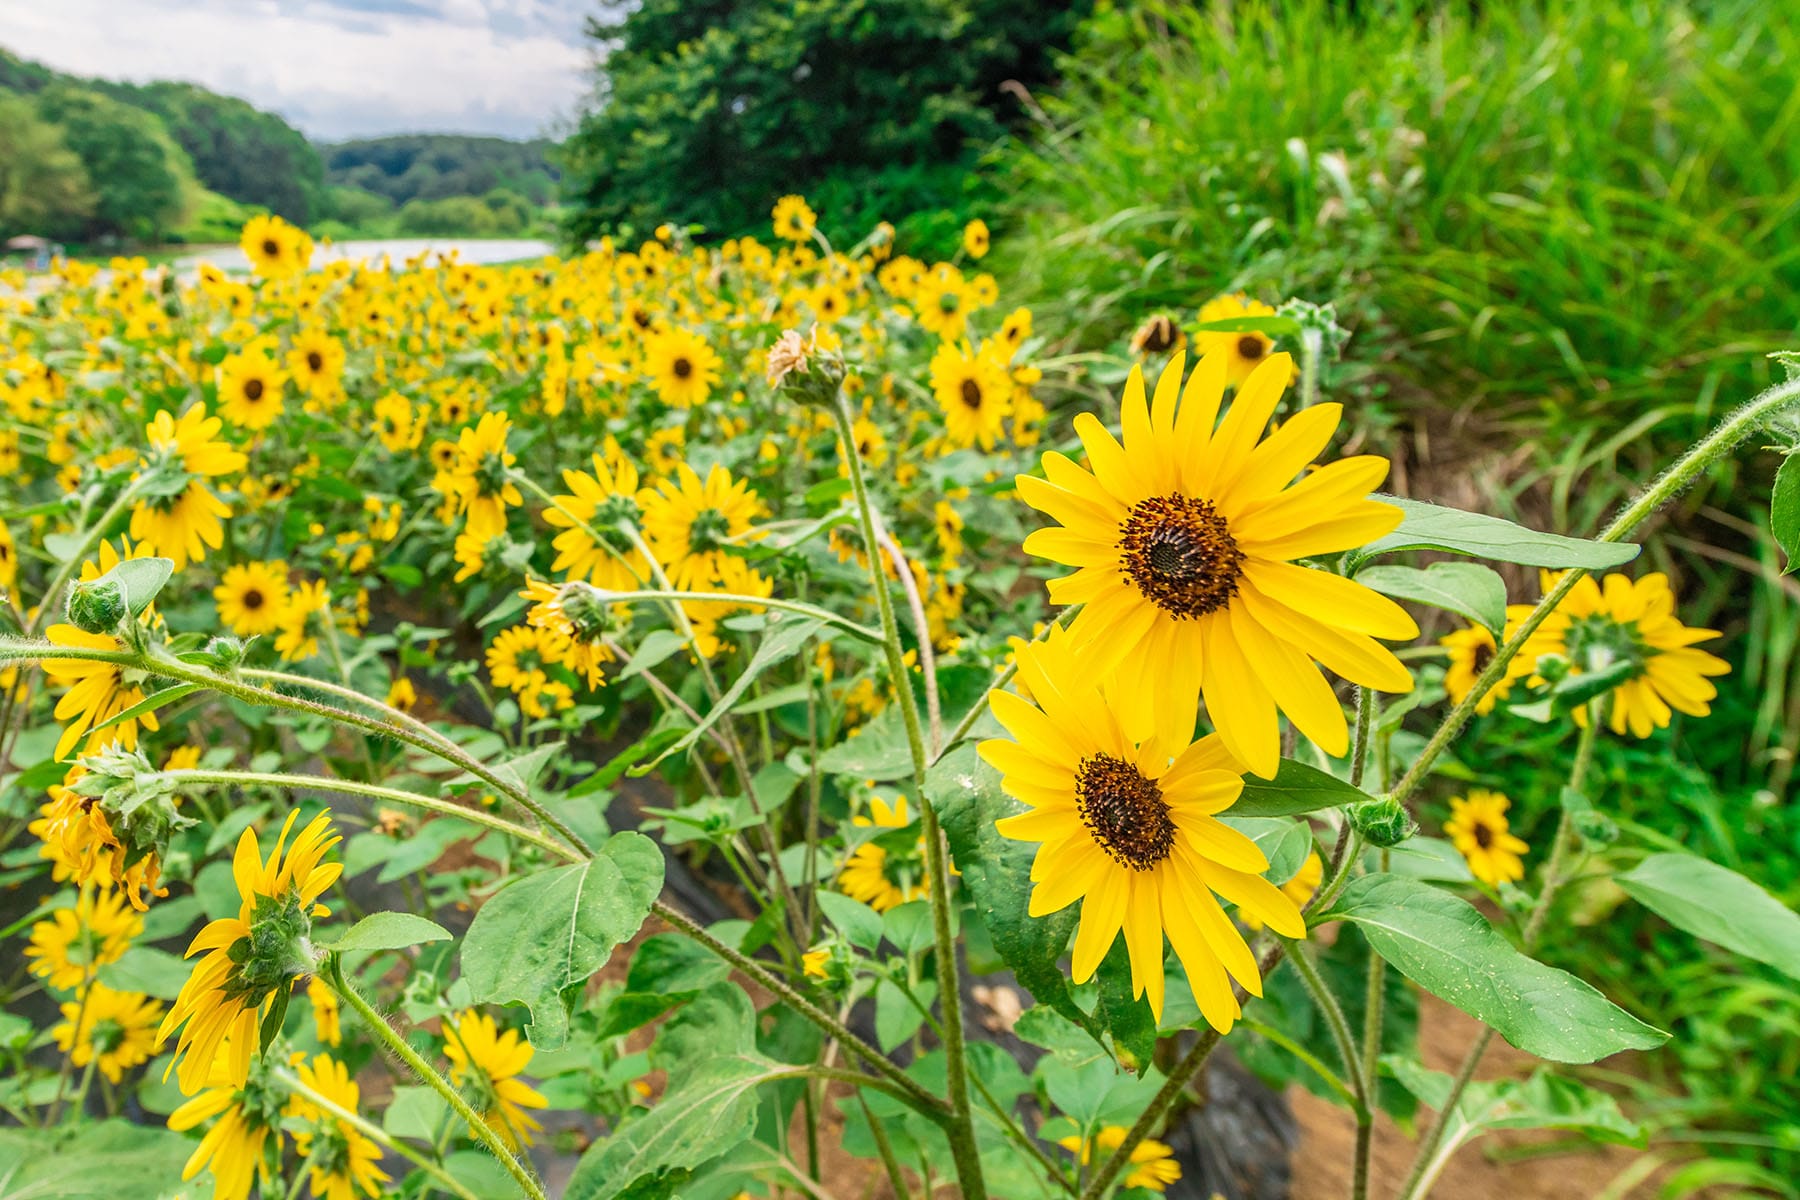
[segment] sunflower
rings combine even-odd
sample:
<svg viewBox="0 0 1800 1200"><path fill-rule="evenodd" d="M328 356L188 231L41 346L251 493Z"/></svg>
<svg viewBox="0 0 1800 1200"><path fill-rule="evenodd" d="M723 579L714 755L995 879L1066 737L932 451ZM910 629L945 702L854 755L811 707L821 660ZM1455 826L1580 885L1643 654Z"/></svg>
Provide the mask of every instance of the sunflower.
<svg viewBox="0 0 1800 1200"><path fill-rule="evenodd" d="M728 600L683 600L681 606L694 632L695 648L702 656L710 658L718 654L723 645L717 636L717 623L733 613L762 613L763 606ZM721 555L719 562L719 572L715 579L695 579L691 589L704 592L714 591L742 596L767 597L773 593L773 582L737 556Z"/></svg>
<svg viewBox="0 0 1800 1200"><path fill-rule="evenodd" d="M1510 833L1506 814L1511 802L1504 794L1472 788L1466 797L1451 797L1452 817L1444 824L1444 831L1467 861L1471 872L1477 879L1491 886L1522 879L1524 875L1523 855L1530 849L1527 843Z"/></svg>
<svg viewBox="0 0 1800 1200"><path fill-rule="evenodd" d="M304 233L276 215L260 215L250 219L241 231L240 247L249 259L256 274L265 277L282 277L304 269L310 259L312 242Z"/></svg>
<svg viewBox="0 0 1800 1200"><path fill-rule="evenodd" d="M340 1009L337 996L321 978L314 976L308 983L307 996L313 1015L315 1033L322 1044L336 1046L341 1042Z"/></svg>
<svg viewBox="0 0 1800 1200"><path fill-rule="evenodd" d="M988 228L982 220L976 219L966 223L962 236L962 246L964 251L971 259L980 259L986 255L990 247L990 236Z"/></svg>
<svg viewBox="0 0 1800 1200"><path fill-rule="evenodd" d="M324 330L315 328L303 331L293 338L287 358L288 367L296 384L310 395L329 390L335 386L343 370L346 354L343 344Z"/></svg>
<svg viewBox="0 0 1800 1200"><path fill-rule="evenodd" d="M322 860L339 840L323 810L287 845L298 812L290 813L266 861L254 830L246 827L237 842L232 872L241 901L238 916L211 921L191 942L186 957L204 952L163 1023L158 1038L182 1029L169 1069L178 1071L180 1089L189 1096L210 1083L211 1074L222 1067L226 1081L237 1088L246 1084L258 1044L259 1016L268 1003L300 977L311 974L314 966L305 950L313 918L329 915L317 898L340 876L343 865Z"/></svg>
<svg viewBox="0 0 1800 1200"><path fill-rule="evenodd" d="M219 367L218 396L220 413L235 424L251 430L261 430L270 426L281 416L283 409L283 391L287 377L272 360L259 351L248 351L228 356Z"/></svg>
<svg viewBox="0 0 1800 1200"><path fill-rule="evenodd" d="M552 570L586 578L598 587L616 592L639 588L650 575L647 562L620 527L627 523L635 525L641 518L639 482L636 466L621 457L610 462L598 452L592 456L593 474L569 469L561 475L570 494L558 494L542 515L547 523L562 530L551 542L557 553Z"/></svg>
<svg viewBox="0 0 1800 1200"><path fill-rule="evenodd" d="M979 755L1003 773L1002 789L1031 810L999 821L998 831L1011 839L1041 843L1033 863L1029 914L1041 917L1083 900L1073 951L1073 979L1086 982L1123 929L1137 995L1145 995L1160 1020L1164 993L1164 934L1173 944L1204 1017L1223 1034L1241 1013L1227 974L1253 995L1262 994L1257 962L1215 897L1215 892L1286 937L1306 936L1298 905L1260 875L1269 865L1252 840L1216 819L1243 790L1238 764L1216 735L1191 743L1192 720L1168 707L1120 706L1121 680L1098 686L1091 661L1077 657L1074 637L1061 629L1017 652L1019 672L1036 704L1011 693L995 693L991 710L1014 740L984 740Z"/></svg>
<svg viewBox="0 0 1800 1200"><path fill-rule="evenodd" d="M373 410L376 434L388 452L397 454L417 447L422 439L424 428L423 422L416 420L413 405L397 392L388 391L375 403ZM434 445L433 459L445 470L455 465L455 445L448 442L439 442Z"/></svg>
<svg viewBox="0 0 1800 1200"><path fill-rule="evenodd" d="M110 886L82 888L74 908L55 908L48 917L33 924L25 953L32 973L46 980L49 986L61 990L76 990L90 982L99 968L119 960L144 927L142 917L128 906L121 894Z"/></svg>
<svg viewBox="0 0 1800 1200"><path fill-rule="evenodd" d="M207 417L204 405L191 405L178 419L160 411L145 429L150 448L141 458L137 485L145 488L147 497L135 504L130 523L130 537L147 545L152 554L172 559L176 571L204 558L207 547L220 548L223 537L222 519L231 516L231 509L208 489L202 480L242 470L248 460L244 455L216 437L224 424L218 417Z"/></svg>
<svg viewBox="0 0 1800 1200"><path fill-rule="evenodd" d="M6 592L16 587L18 572L18 558L15 543L4 523L0 521L0 592Z"/></svg>
<svg viewBox="0 0 1800 1200"><path fill-rule="evenodd" d="M290 1098L285 1115L306 1125L294 1131L296 1150L306 1162L312 1196L326 1200L353 1200L359 1189L369 1196L379 1196L390 1177L379 1168L383 1150L353 1125L298 1092ZM361 1090L344 1065L321 1053L309 1063L300 1060L294 1068L301 1083L347 1113L358 1112Z"/></svg>
<svg viewBox="0 0 1800 1200"><path fill-rule="evenodd" d="M1147 1137L1135 1147L1129 1159L1134 1168L1119 1181L1122 1189L1144 1189L1160 1193L1181 1178L1181 1168L1170 1145ZM1078 1154L1082 1166L1088 1165L1095 1149L1109 1155L1124 1143L1127 1132L1124 1126L1110 1125L1101 1128L1091 1140L1073 1134L1059 1139L1058 1145Z"/></svg>
<svg viewBox="0 0 1800 1200"><path fill-rule="evenodd" d="M885 912L903 903L923 898L927 894L923 869L924 845L921 837L917 853L904 862L891 861L887 849L872 842L864 842L851 852L839 874L838 887L844 894L867 904L878 912ZM871 797L869 816L854 816L851 824L865 828L900 829L910 824L906 797L900 795L891 807L882 797Z"/></svg>
<svg viewBox="0 0 1800 1200"><path fill-rule="evenodd" d="M1129 345L1131 353L1138 356L1161 355L1184 348L1186 337L1172 317L1166 314L1153 314L1132 335Z"/></svg>
<svg viewBox="0 0 1800 1200"><path fill-rule="evenodd" d="M802 243L810 240L816 227L816 215L802 196L789 194L780 198L773 207L772 214L774 231L777 237L795 243Z"/></svg>
<svg viewBox="0 0 1800 1200"><path fill-rule="evenodd" d="M728 542L746 536L761 508L760 500L745 481L734 481L725 466L713 464L704 482L684 461L676 466L676 479L662 479L655 490L643 495L643 529L656 555L666 566L676 590L688 590L721 577Z"/></svg>
<svg viewBox="0 0 1800 1200"><path fill-rule="evenodd" d="M237 1049L229 1040L220 1046L204 1078L204 1089L176 1109L168 1118L169 1129L182 1133L216 1117L219 1121L206 1133L184 1167L183 1180L190 1180L209 1168L214 1178L213 1200L247 1200L253 1183L259 1178L265 1195L272 1184L265 1149L272 1136L276 1159L280 1158L282 1139L281 1126L287 1101L284 1093L271 1081L260 1057L250 1078L241 1082L234 1079L229 1064L239 1057Z"/></svg>
<svg viewBox="0 0 1800 1200"><path fill-rule="evenodd" d="M1004 360L985 344L978 352L967 343L945 341L933 356L929 369L933 390L944 417L945 436L952 445L965 448L979 444L984 451L992 449L1003 430L1003 423L1010 410L1012 385Z"/></svg>
<svg viewBox="0 0 1800 1200"><path fill-rule="evenodd" d="M670 328L653 336L645 350L645 366L663 403L676 408L690 408L704 403L719 376L720 359L701 335L687 329Z"/></svg>
<svg viewBox="0 0 1800 1200"><path fill-rule="evenodd" d="M1412 638L1418 627L1398 604L1353 581L1291 561L1358 547L1395 529L1403 515L1398 508L1365 498L1388 471L1385 458L1361 456L1329 463L1289 486L1325 446L1340 420L1341 405L1323 403L1293 415L1275 434L1256 444L1291 375L1287 355L1277 355L1247 381L1215 430L1224 388L1225 359L1216 353L1202 360L1182 391L1183 354L1177 351L1160 378L1153 403L1147 405L1141 371L1133 368L1122 400L1124 447L1089 413L1074 420L1093 466L1092 472L1054 451L1042 457L1047 479L1018 476L1020 497L1061 524L1029 534L1024 549L1078 570L1049 584L1052 602L1085 605L1069 627L1096 674L1119 673L1114 694L1135 725L1161 706L1174 725L1192 729L1200 696L1230 753L1258 776L1273 777L1280 755L1279 711L1330 756L1347 752L1348 734L1342 707L1314 661L1358 684L1396 693L1411 690L1411 674L1376 638Z"/></svg>
<svg viewBox="0 0 1800 1200"><path fill-rule="evenodd" d="M271 633L280 627L289 592L286 562L251 562L235 565L227 569L213 592L221 620L238 636L245 637Z"/></svg>
<svg viewBox="0 0 1800 1200"><path fill-rule="evenodd" d="M275 647L285 661L295 662L311 657L318 652L318 636L322 623L333 619L330 609L330 599L324 579L301 582L289 592L285 603L278 611Z"/></svg>
<svg viewBox="0 0 1800 1200"><path fill-rule="evenodd" d="M1600 581L1585 575L1525 643L1518 657L1532 667L1547 653L1567 658L1572 673L1594 672L1629 663L1627 679L1611 690L1609 726L1614 733L1646 738L1656 729L1668 727L1674 710L1696 717L1707 715L1718 690L1708 677L1728 673L1727 662L1694 646L1721 636L1716 630L1685 627L1674 614L1675 598L1665 574L1655 572L1635 581L1621 574L1610 574ZM1555 587L1562 576L1546 572L1541 583L1546 593ZM1574 712L1578 724L1587 721L1586 708Z"/></svg>
<svg viewBox="0 0 1800 1200"><path fill-rule="evenodd" d="M512 1030L500 1032L490 1016L470 1010L449 1021L444 1052L451 1065L451 1081L473 1089L472 1103L509 1148L516 1150L533 1142L532 1134L543 1129L540 1123L526 1112L527 1108L543 1109L549 1106L545 1097L518 1078L535 1054L531 1045Z"/></svg>
<svg viewBox="0 0 1800 1200"><path fill-rule="evenodd" d="M1032 311L1027 307L1019 307L1007 316L1002 324L996 340L1014 354L1032 334L1033 324Z"/></svg>
<svg viewBox="0 0 1800 1200"><path fill-rule="evenodd" d="M913 309L918 325L948 342L959 340L966 330L969 311L975 306L967 284L959 271L948 263L940 265L917 276L906 299Z"/></svg>
<svg viewBox="0 0 1800 1200"><path fill-rule="evenodd" d="M1472 625L1445 635L1438 643L1448 654L1444 685L1452 704L1460 704L1473 688L1477 679L1491 661L1498 648L1492 633L1484 626ZM1529 665L1523 654L1513 657L1504 676L1478 702L1475 711L1482 716L1491 712L1497 703L1507 696L1515 679L1529 672ZM1513 615L1513 608L1528 613L1531 606L1509 606L1509 616Z"/></svg>
<svg viewBox="0 0 1800 1200"><path fill-rule="evenodd" d="M558 663L584 679L590 690L597 689L603 681L602 666L615 660L615 654L605 639L613 622L603 599L595 590L580 582L559 586L531 578L520 596L534 603L527 615L528 625L551 635L561 655ZM620 623L628 623L628 612Z"/></svg>
<svg viewBox="0 0 1800 1200"><path fill-rule="evenodd" d="M401 675L394 678L384 698L384 703L404 713L411 713L418 703L418 696L415 686L408 677Z"/></svg>
<svg viewBox="0 0 1800 1200"><path fill-rule="evenodd" d="M141 993L116 991L96 981L87 986L82 997L60 1005L64 1020L52 1028L52 1035L75 1067L86 1067L91 1061L108 1081L119 1085L124 1071L148 1062L156 1046L156 1029L162 1014L162 1004Z"/></svg>
<svg viewBox="0 0 1800 1200"><path fill-rule="evenodd" d="M131 750L137 746L139 727L153 731L160 728L154 712L146 711L133 718L99 729L146 698L140 686L143 675L121 664L77 659L48 659L41 665L50 682L68 688L52 712L56 719L67 722L56 747L55 758L66 760L88 730L95 729L81 750L90 755L115 744ZM112 634L90 634L71 625L58 623L45 631L50 643L91 650L122 651L126 646Z"/></svg>
<svg viewBox="0 0 1800 1200"><path fill-rule="evenodd" d="M1221 352L1226 362L1226 385L1240 388L1249 377L1273 352L1276 343L1268 335L1258 331L1223 332L1208 331L1197 334L1196 349L1203 356ZM1203 324L1228 320L1274 316L1276 309L1238 293L1215 298L1200 309L1197 320ZM1288 368L1290 376L1293 369L1290 361Z"/></svg>
<svg viewBox="0 0 1800 1200"><path fill-rule="evenodd" d="M497 536L506 530L506 506L522 504L522 494L507 475L516 460L507 448L508 418L502 413L488 413L483 415L475 428L462 430L457 445L457 462L446 479L459 511L466 513L468 532L486 537Z"/></svg>

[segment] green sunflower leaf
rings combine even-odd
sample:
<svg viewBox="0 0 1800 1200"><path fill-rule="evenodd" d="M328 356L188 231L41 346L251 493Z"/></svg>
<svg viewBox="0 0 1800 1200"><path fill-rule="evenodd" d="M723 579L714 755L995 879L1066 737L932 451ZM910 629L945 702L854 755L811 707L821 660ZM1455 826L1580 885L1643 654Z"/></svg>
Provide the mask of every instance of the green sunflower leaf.
<svg viewBox="0 0 1800 1200"><path fill-rule="evenodd" d="M1297 816L1325 809L1338 808L1367 801L1371 798L1367 793L1326 772L1291 759L1284 759L1279 763L1275 778L1268 780L1246 775L1241 797L1225 811L1231 818Z"/></svg>
<svg viewBox="0 0 1800 1200"><path fill-rule="evenodd" d="M1669 1034L1639 1022L1581 979L1521 954L1468 902L1417 879L1378 873L1352 880L1322 920L1339 919L1355 922L1378 952L1415 983L1494 1028L1518 1049L1553 1062L1587 1063L1625 1050L1655 1048L1667 1040Z"/></svg>
<svg viewBox="0 0 1800 1200"><path fill-rule="evenodd" d="M1776 968L1791 978L1800 979L1800 917L1749 878L1705 859L1682 853L1653 854L1629 872L1617 877L1618 884L1632 897L1680 929L1737 953Z"/></svg>
<svg viewBox="0 0 1800 1200"><path fill-rule="evenodd" d="M1348 555L1346 564L1347 574L1356 575L1360 566L1378 556L1410 550L1436 550L1492 560L1546 568L1584 567L1595 571L1617 567L1636 558L1640 548L1634 544L1593 541L1534 531L1501 518L1380 494L1374 498L1400 508L1406 516L1398 530Z"/></svg>
<svg viewBox="0 0 1800 1200"><path fill-rule="evenodd" d="M567 1036L568 1015L561 993L587 979L608 961L614 948L639 931L662 887L664 866L661 852L651 839L630 831L613 835L587 862L531 874L495 894L478 910L461 950L462 975L474 1003L525 1003L531 1010L530 1040L541 1049L558 1049Z"/></svg>
<svg viewBox="0 0 1800 1200"><path fill-rule="evenodd" d="M1784 459L1776 474L1773 486L1770 514L1772 532L1783 552L1786 562L1783 575L1794 572L1798 566L1796 560L1800 553L1800 452L1790 452Z"/></svg>
<svg viewBox="0 0 1800 1200"><path fill-rule="evenodd" d="M374 912L359 921L334 942L320 942L325 948L339 953L409 948L423 943L451 940L454 935L434 922L409 912Z"/></svg>
<svg viewBox="0 0 1800 1200"><path fill-rule="evenodd" d="M1412 601L1453 612L1489 629L1499 636L1505 625L1506 587L1500 576L1490 569L1473 563L1439 562L1422 569L1396 565L1376 565L1365 568L1356 575L1357 581L1378 592L1393 598Z"/></svg>

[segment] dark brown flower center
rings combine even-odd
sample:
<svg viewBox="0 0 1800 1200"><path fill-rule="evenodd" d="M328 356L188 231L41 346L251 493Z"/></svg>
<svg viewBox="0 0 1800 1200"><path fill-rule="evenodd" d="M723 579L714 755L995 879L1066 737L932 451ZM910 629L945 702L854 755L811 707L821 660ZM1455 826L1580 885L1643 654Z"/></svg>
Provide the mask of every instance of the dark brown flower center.
<svg viewBox="0 0 1800 1200"><path fill-rule="evenodd" d="M1494 656L1495 650L1493 646L1485 643L1475 645L1472 656L1472 670L1478 674L1486 668Z"/></svg>
<svg viewBox="0 0 1800 1200"><path fill-rule="evenodd" d="M982 407L983 398L981 386L974 379L964 379L960 386L960 394L962 402L971 409L978 409Z"/></svg>
<svg viewBox="0 0 1800 1200"><path fill-rule="evenodd" d="M1494 836L1489 826L1481 822L1476 822L1473 827L1472 835L1478 846L1484 850L1492 847Z"/></svg>
<svg viewBox="0 0 1800 1200"><path fill-rule="evenodd" d="M264 384L261 379L253 378L244 383L243 392L246 399L253 401L259 400L264 392Z"/></svg>
<svg viewBox="0 0 1800 1200"><path fill-rule="evenodd" d="M1174 345L1177 335L1174 323L1167 315L1157 315L1150 318L1140 330L1136 337L1141 351L1156 354L1167 352Z"/></svg>
<svg viewBox="0 0 1800 1200"><path fill-rule="evenodd" d="M1247 334L1239 338L1237 349L1240 355L1244 358L1253 360L1261 358L1265 352L1265 347L1261 338L1251 334Z"/></svg>
<svg viewBox="0 0 1800 1200"><path fill-rule="evenodd" d="M245 591L241 601L243 607L248 610L258 610L265 604L265 597L260 590L252 588Z"/></svg>
<svg viewBox="0 0 1800 1200"><path fill-rule="evenodd" d="M321 370L323 366L323 358L320 352L316 350L312 350L307 353L306 360L308 366L311 371L317 372Z"/></svg>
<svg viewBox="0 0 1800 1200"><path fill-rule="evenodd" d="M281 248L278 242L271 238L267 238L262 241L261 247L263 252L266 256L273 257L279 256Z"/></svg>
<svg viewBox="0 0 1800 1200"><path fill-rule="evenodd" d="M1175 619L1196 619L1224 607L1236 595L1245 557L1230 534L1227 524L1209 501L1179 494L1147 498L1134 506L1120 530L1121 567L1144 596Z"/></svg>
<svg viewBox="0 0 1800 1200"><path fill-rule="evenodd" d="M1144 776L1135 765L1101 752L1084 759L1076 769L1075 786L1079 816L1097 844L1118 864L1134 871L1148 871L1171 855L1176 829L1158 784Z"/></svg>
<svg viewBox="0 0 1800 1200"><path fill-rule="evenodd" d="M692 365L689 359L685 357L678 357L673 361L672 372L678 379L687 379L692 373Z"/></svg>

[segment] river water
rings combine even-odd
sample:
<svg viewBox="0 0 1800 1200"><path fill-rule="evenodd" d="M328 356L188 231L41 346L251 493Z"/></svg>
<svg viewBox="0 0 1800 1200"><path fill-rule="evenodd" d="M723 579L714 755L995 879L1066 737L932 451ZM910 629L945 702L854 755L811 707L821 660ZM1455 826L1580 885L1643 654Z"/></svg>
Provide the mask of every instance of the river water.
<svg viewBox="0 0 1800 1200"><path fill-rule="evenodd" d="M385 255L394 266L424 253L455 254L460 261L476 264L487 264L539 258L555 253L556 248L546 241L523 239L402 238L392 239L347 241L315 246L311 261L314 268L331 261L377 262ZM228 272L248 272L251 265L242 250L235 244L196 247L173 261L178 273L187 274L206 262Z"/></svg>

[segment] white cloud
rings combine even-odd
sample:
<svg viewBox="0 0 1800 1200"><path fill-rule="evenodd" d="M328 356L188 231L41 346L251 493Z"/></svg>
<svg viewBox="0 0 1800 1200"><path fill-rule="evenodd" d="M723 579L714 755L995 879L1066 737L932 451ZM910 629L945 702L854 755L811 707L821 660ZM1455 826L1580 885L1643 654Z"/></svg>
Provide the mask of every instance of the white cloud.
<svg viewBox="0 0 1800 1200"><path fill-rule="evenodd" d="M589 55L579 34L585 3L552 0L57 0L53 3L5 4L0 19L0 46L65 72L136 81L175 79L192 81L278 112L312 136L327 140L394 132L439 131L530 136L571 115L588 84Z"/></svg>

